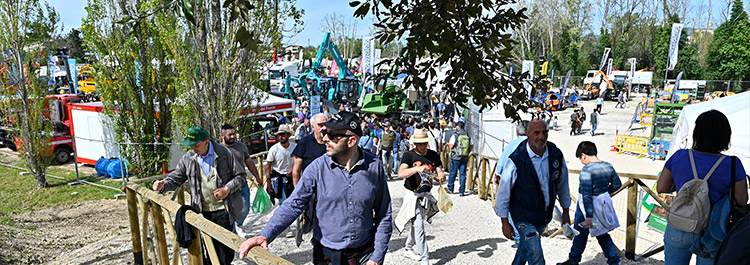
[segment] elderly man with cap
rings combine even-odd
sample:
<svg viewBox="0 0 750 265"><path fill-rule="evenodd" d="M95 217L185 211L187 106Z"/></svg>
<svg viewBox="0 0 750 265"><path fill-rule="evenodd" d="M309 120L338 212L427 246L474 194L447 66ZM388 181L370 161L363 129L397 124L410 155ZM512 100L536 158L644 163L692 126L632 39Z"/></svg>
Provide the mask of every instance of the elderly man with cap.
<svg viewBox="0 0 750 265"><path fill-rule="evenodd" d="M266 169L267 189L273 188L269 192L273 198L279 199L279 204L282 204L287 197L291 194L294 188L292 177L292 171L294 164L294 160L292 156L292 152L297 145L289 141L290 136L294 133L289 125L281 124L276 132L277 138L277 143L272 146L269 150L266 159Z"/></svg>
<svg viewBox="0 0 750 265"><path fill-rule="evenodd" d="M428 142L435 140L428 136L424 129L416 129L410 141L416 147L403 155L398 173L398 178L405 179L404 187L410 191L404 196L401 209L394 223L399 232L403 231L407 226L411 226L404 250L404 256L419 261L424 265L429 264L428 249L424 227L424 222L429 220L438 212L437 201L430 193L433 179L441 181L445 178L440 157L437 152L428 148ZM415 244L417 252L413 252Z"/></svg>
<svg viewBox="0 0 750 265"><path fill-rule="evenodd" d="M164 180L158 180L153 183L153 189L157 191L172 191L178 188L187 181L192 195L190 205L196 212L200 212L207 219L231 231L234 223L241 215L243 203L240 193L241 188L246 185L246 173L235 161L234 157L228 148L209 139L208 132L201 127L190 127L183 142L184 146L190 147L190 151L183 155L175 169ZM230 264L234 257L234 251L213 238L213 243L221 264ZM204 255L204 264L211 264L209 259Z"/></svg>
<svg viewBox="0 0 750 265"><path fill-rule="evenodd" d="M239 250L241 259L253 247L258 245L266 249L273 240L301 214L313 197L317 197L316 211L313 232L313 264L383 264L392 230L391 213L391 201L387 183L387 178L380 160L358 148L358 142L362 132L359 117L349 112L341 112L332 117L330 121L321 124L326 146L326 155L316 159L305 170L293 193L276 211L259 235L244 242Z"/></svg>

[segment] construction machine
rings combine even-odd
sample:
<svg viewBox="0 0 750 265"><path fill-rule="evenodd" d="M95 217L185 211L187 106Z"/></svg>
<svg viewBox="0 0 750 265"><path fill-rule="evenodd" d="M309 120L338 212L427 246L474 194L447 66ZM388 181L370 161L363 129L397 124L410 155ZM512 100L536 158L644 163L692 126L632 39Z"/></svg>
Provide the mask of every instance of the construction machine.
<svg viewBox="0 0 750 265"><path fill-rule="evenodd" d="M312 64L310 69L297 77L297 83L301 85L303 91L308 98L313 95L320 95L325 105L327 101L333 104L342 104L351 103L355 105L361 92L362 86L360 81L351 71L342 57L337 47L332 41L330 37L330 33L326 33L323 41L321 44L315 59ZM322 59L328 51L330 53L339 69L338 77L334 77L326 78L321 67Z"/></svg>

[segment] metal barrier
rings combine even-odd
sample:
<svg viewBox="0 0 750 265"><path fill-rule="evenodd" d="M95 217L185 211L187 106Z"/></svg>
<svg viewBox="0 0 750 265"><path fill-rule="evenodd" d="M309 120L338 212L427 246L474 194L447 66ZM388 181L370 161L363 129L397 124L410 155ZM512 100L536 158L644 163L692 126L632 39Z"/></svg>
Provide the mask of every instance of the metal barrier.
<svg viewBox="0 0 750 265"><path fill-rule="evenodd" d="M640 116L639 120L639 124L645 126L652 126L653 124L653 114L642 113ZM645 117L649 119L646 121Z"/></svg>
<svg viewBox="0 0 750 265"><path fill-rule="evenodd" d="M167 175L159 175L139 180L128 182L123 188L127 195L128 212L133 250L134 264L171 264L182 264L181 253L170 213L175 213L185 203L184 186L177 190L172 199L139 185L142 183L148 183L165 177ZM206 249L212 264L219 264L217 256L211 239L215 239L225 245L237 251L245 239L204 218L202 215L189 211L185 215L185 220L191 227L192 231L196 238L188 248L187 253L188 265L203 264L203 252L200 241L206 242ZM246 256L258 264L293 264L259 247L252 247ZM170 240L172 248L172 256L170 260L167 240ZM252 155L262 162L262 158L267 152ZM149 229L154 235L153 241L149 239ZM170 235L170 239L166 237L165 229ZM142 209L139 220L138 208ZM257 167L262 176L262 167ZM149 226L149 214L151 218L151 226ZM177 202L173 201L176 197Z"/></svg>
<svg viewBox="0 0 750 265"><path fill-rule="evenodd" d="M632 152L638 154L638 158L642 157L648 154L649 140L645 138L628 136L620 135L616 135L616 141L615 146L618 150L618 154L624 153L625 151Z"/></svg>
<svg viewBox="0 0 750 265"><path fill-rule="evenodd" d="M666 159L667 153L670 147L670 142L658 140L653 140L648 143L650 144L649 145L648 154L652 156L652 161L654 161L657 157Z"/></svg>

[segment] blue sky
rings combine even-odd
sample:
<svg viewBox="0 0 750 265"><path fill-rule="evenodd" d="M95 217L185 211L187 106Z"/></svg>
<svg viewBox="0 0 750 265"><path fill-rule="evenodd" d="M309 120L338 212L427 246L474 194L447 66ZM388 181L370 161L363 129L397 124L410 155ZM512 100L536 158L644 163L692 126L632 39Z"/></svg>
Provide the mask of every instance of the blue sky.
<svg viewBox="0 0 750 265"><path fill-rule="evenodd" d="M314 46L318 45L322 42L324 34L320 29L321 21L326 14L333 13L342 14L348 18L354 19L352 16L355 9L350 7L347 0L297 0L297 6L305 10L305 16L302 18L305 23L304 30L299 34L293 38L284 40L284 44L296 44L305 46L309 43ZM80 27L82 18L86 17L86 12L85 7L88 0L46 0L52 6L60 13L65 33L69 32L70 29ZM371 15L357 22L357 36L360 37L368 35L370 25L372 24ZM46 1L40 0L42 2Z"/></svg>
<svg viewBox="0 0 750 265"><path fill-rule="evenodd" d="M305 10L305 15L302 20L305 21L304 30L299 34L293 38L284 40L284 44L296 44L306 46L309 44L314 45L318 45L322 40L324 35L320 28L322 18L327 14L332 13L342 14L348 18L351 18L355 8L349 7L348 0L298 0L297 6ZM82 18L86 16L85 7L87 0L45 0L49 3L60 13L65 29L65 33L69 32L71 28L75 28L80 27ZM369 16L363 20L360 20L357 25L357 36L360 37L369 35L369 28L372 23L371 16ZM724 9L723 5L726 0L712 0L712 6L713 20L717 20L720 16L720 12ZM690 6L689 10L691 14L702 13L707 12L707 10L698 10L702 0L690 0ZM601 23L600 15L597 9L591 12L594 17L591 22L595 28L593 32L598 32L598 28ZM746 10L750 10L750 0L743 0L744 6Z"/></svg>

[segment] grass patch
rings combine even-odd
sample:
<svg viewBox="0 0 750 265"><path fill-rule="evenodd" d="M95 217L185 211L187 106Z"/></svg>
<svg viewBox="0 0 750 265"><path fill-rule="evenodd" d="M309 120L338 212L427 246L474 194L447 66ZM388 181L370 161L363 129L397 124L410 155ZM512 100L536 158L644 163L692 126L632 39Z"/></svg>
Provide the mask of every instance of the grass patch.
<svg viewBox="0 0 750 265"><path fill-rule="evenodd" d="M19 213L32 211L56 206L69 205L87 201L107 198L112 199L115 194L122 193L117 191L91 185L79 185L69 186L68 183L75 179L75 173L65 169L50 167L48 173L52 175L68 178L64 180L50 177L47 177L47 181L50 186L42 189L37 189L36 181L33 175L28 174L20 176L21 170L0 166L0 216L6 215L12 213ZM118 188L122 186L121 180L96 180L92 177L80 178L95 183Z"/></svg>
<svg viewBox="0 0 750 265"><path fill-rule="evenodd" d="M37 228L33 226L29 226L23 227L14 223L10 218L6 217L0 217L0 224L22 229L34 231L38 229Z"/></svg>

